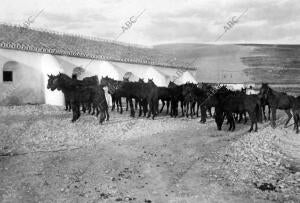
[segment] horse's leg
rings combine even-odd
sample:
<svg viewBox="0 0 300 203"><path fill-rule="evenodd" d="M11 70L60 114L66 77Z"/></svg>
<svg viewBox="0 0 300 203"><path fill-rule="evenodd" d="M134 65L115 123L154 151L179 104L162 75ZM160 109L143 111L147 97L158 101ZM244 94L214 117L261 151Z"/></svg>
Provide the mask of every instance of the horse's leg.
<svg viewBox="0 0 300 203"><path fill-rule="evenodd" d="M142 106L141 101L138 102L139 108L139 118L142 114L142 112L144 108Z"/></svg>
<svg viewBox="0 0 300 203"><path fill-rule="evenodd" d="M135 113L133 104L132 99L133 98L130 98L125 100L128 101L130 106L130 111L131 111L130 115L131 117L135 117Z"/></svg>
<svg viewBox="0 0 300 203"><path fill-rule="evenodd" d="M294 122L295 120L295 126L296 130L295 128L297 135L299 132L299 123L300 119L299 112L294 115L295 117Z"/></svg>
<svg viewBox="0 0 300 203"><path fill-rule="evenodd" d="M96 117L98 117L100 112L100 111L99 107L94 107L95 110L96 108Z"/></svg>
<svg viewBox="0 0 300 203"><path fill-rule="evenodd" d="M116 102L118 107L119 105L120 109L120 114L124 113L123 112L122 101L122 97L118 97L120 98L117 98Z"/></svg>
<svg viewBox="0 0 300 203"><path fill-rule="evenodd" d="M77 119L75 120L79 119L80 115L81 115L80 110L80 106L78 104L77 111Z"/></svg>
<svg viewBox="0 0 300 203"><path fill-rule="evenodd" d="M168 115L169 114L169 110L170 102L171 101L167 100L167 110L166 114Z"/></svg>
<svg viewBox="0 0 300 203"><path fill-rule="evenodd" d="M247 131L250 132L253 130L254 120L254 114L253 116L254 112L249 112L249 116L251 121L251 126L249 130Z"/></svg>
<svg viewBox="0 0 300 203"><path fill-rule="evenodd" d="M232 126L232 131L236 130L235 129L235 121L236 120L232 119L232 124L233 128Z"/></svg>
<svg viewBox="0 0 300 203"><path fill-rule="evenodd" d="M72 114L72 120L70 121L74 122L76 121L77 114L76 116L77 112L77 104L74 102L73 101L71 107L72 105L72 112L73 116Z"/></svg>
<svg viewBox="0 0 300 203"><path fill-rule="evenodd" d="M232 118L231 117L227 112L226 114L227 122L229 125L228 131L231 131L232 129L232 120L235 120Z"/></svg>
<svg viewBox="0 0 300 203"><path fill-rule="evenodd" d="M289 109L285 110L285 111L288 116L288 117L285 123L284 128L287 128L287 126L289 122L292 117L292 115L290 109Z"/></svg>
<svg viewBox="0 0 300 203"><path fill-rule="evenodd" d="M144 115L143 115L145 118L148 111L148 104L146 100L144 98L143 103L143 111Z"/></svg>
<svg viewBox="0 0 300 203"><path fill-rule="evenodd" d="M200 105L201 120L200 121L201 123L205 123L206 121L207 114L206 113L206 107L203 105L198 104Z"/></svg>
<svg viewBox="0 0 300 203"><path fill-rule="evenodd" d="M240 123L242 119L243 115L244 114L240 113L237 115L239 116L238 123Z"/></svg>
<svg viewBox="0 0 300 203"><path fill-rule="evenodd" d="M110 117L108 109L108 106L105 107L106 117L106 121L109 121Z"/></svg>
<svg viewBox="0 0 300 203"><path fill-rule="evenodd" d="M149 105L149 109L147 117L148 119L151 115L152 110L153 112L153 104L151 100L152 99L148 99L147 97L147 102Z"/></svg>
<svg viewBox="0 0 300 203"><path fill-rule="evenodd" d="M111 111L114 111L115 107L115 101L116 103L115 98L114 96L111 97L112 101L112 104ZM117 106L117 110L118 112L118 108Z"/></svg>
<svg viewBox="0 0 300 203"><path fill-rule="evenodd" d="M129 102L127 97L126 100L126 111L128 111L128 102ZM132 99L131 98L131 100L132 100Z"/></svg>
<svg viewBox="0 0 300 203"><path fill-rule="evenodd" d="M173 112L174 105L174 101L173 100L169 101L171 102L170 111L170 115L172 118L174 113Z"/></svg>
<svg viewBox="0 0 300 203"><path fill-rule="evenodd" d="M255 131L256 133L258 129L257 120L255 120Z"/></svg>
<svg viewBox="0 0 300 203"><path fill-rule="evenodd" d="M155 117L158 112L158 109L156 105L157 104L154 100L154 98L151 98L151 100L152 106L151 104L152 110L152 119L154 120Z"/></svg>
<svg viewBox="0 0 300 203"><path fill-rule="evenodd" d="M212 117L211 107L208 108L209 116Z"/></svg>
<svg viewBox="0 0 300 203"><path fill-rule="evenodd" d="M193 101L191 104L191 113L190 111L191 115L191 117L192 119L194 114L195 116L195 113L194 106L195 108L194 103Z"/></svg>
<svg viewBox="0 0 300 203"><path fill-rule="evenodd" d="M182 117L184 117L184 107L186 104L185 103L181 101L181 107L182 113Z"/></svg>
<svg viewBox="0 0 300 203"><path fill-rule="evenodd" d="M68 111L68 102L66 98L66 95L65 97L65 111Z"/></svg>
<svg viewBox="0 0 300 203"><path fill-rule="evenodd" d="M186 102L186 113L185 111L186 114L187 119L189 116L189 102Z"/></svg>
<svg viewBox="0 0 300 203"><path fill-rule="evenodd" d="M98 106L100 110L100 114L99 123L102 124L106 117L105 111L103 107L103 104L99 104Z"/></svg>
<svg viewBox="0 0 300 203"><path fill-rule="evenodd" d="M244 124L246 124L248 120L246 112L244 112Z"/></svg>
<svg viewBox="0 0 300 203"><path fill-rule="evenodd" d="M137 111L138 107L138 103L140 103L136 100L138 99L135 99L135 108Z"/></svg>
<svg viewBox="0 0 300 203"><path fill-rule="evenodd" d="M271 107L272 116L271 125L274 129L276 126L276 108L275 107Z"/></svg>
<svg viewBox="0 0 300 203"><path fill-rule="evenodd" d="M262 105L263 116L265 121L267 120L267 118L265 112L265 105Z"/></svg>
<svg viewBox="0 0 300 203"><path fill-rule="evenodd" d="M271 115L271 108L269 104L268 107L268 120L271 120L270 113Z"/></svg>
<svg viewBox="0 0 300 203"><path fill-rule="evenodd" d="M177 117L179 113L178 110L179 107L177 106L179 105L178 102L180 101L176 101L174 107L174 113L175 117Z"/></svg>
<svg viewBox="0 0 300 203"><path fill-rule="evenodd" d="M85 103L82 103L82 110L84 114L86 112L86 108ZM79 108L80 108L80 107L79 106Z"/></svg>
<svg viewBox="0 0 300 203"><path fill-rule="evenodd" d="M72 122L75 122L80 116L80 104L76 102L72 105L73 117Z"/></svg>
<svg viewBox="0 0 300 203"><path fill-rule="evenodd" d="M159 113L161 113L162 112L165 105L165 101L164 100L160 100L162 101L162 105L161 109Z"/></svg>
<svg viewBox="0 0 300 203"><path fill-rule="evenodd" d="M196 113L197 119L199 116L199 111L200 103L198 102L196 103L197 107Z"/></svg>

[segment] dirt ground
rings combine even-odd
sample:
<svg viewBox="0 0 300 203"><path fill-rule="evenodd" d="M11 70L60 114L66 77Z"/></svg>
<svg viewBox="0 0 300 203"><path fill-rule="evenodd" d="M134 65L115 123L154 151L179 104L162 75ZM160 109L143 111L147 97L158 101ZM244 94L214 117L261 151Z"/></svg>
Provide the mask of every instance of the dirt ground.
<svg viewBox="0 0 300 203"><path fill-rule="evenodd" d="M2 155L0 159L0 202L167 202L266 202L275 200L266 198L262 193L271 193L258 190L253 184L247 184L242 181L233 182L226 177L222 177L227 169L223 167L227 150L236 142L246 137L260 135L256 133L246 133L250 125L237 125L237 130L233 133L226 132L227 126L221 131L217 131L214 121L210 118L206 124L200 124L199 119L179 118L175 119L162 115L154 120L143 118L130 118L127 111L122 115L115 112L111 113L111 120L99 126L97 119L89 115L84 115L75 123L71 123L71 114L64 112L62 107L41 106L9 107L0 107L0 151ZM279 127L278 131L283 132L284 144L278 148L297 163L300 150L300 141L292 129L283 129ZM266 123L258 125L260 130L266 129L273 132ZM296 193L290 201L294 202L298 201ZM300 189L300 185L296 181L295 187ZM234 189L239 186L239 190Z"/></svg>

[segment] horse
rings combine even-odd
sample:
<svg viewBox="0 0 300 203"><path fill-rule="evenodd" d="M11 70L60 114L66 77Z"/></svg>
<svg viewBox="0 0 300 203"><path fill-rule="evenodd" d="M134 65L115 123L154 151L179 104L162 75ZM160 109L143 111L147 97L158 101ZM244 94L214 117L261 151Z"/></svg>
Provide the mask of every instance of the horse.
<svg viewBox="0 0 300 203"><path fill-rule="evenodd" d="M165 105L166 103L167 105L167 109L166 113L168 116L169 112L169 108L172 97L172 90L171 92L170 88L166 87L158 87L158 99L161 100L162 104L162 106L159 112L160 113L162 112Z"/></svg>
<svg viewBox="0 0 300 203"><path fill-rule="evenodd" d="M115 80L107 76L101 78L101 85L109 87L108 88L109 95L110 93L112 97L112 112L115 108L116 105L117 107L117 111L119 111L119 106L120 108L120 114L124 113L123 112L122 101L122 97L125 97L126 99L126 111L128 111L128 107L129 99L132 99L126 97L126 93L119 90L119 89L124 82L129 82L129 80L125 78L123 81ZM137 105L139 104L139 100L138 98L134 98L135 100L135 107L137 110Z"/></svg>
<svg viewBox="0 0 300 203"><path fill-rule="evenodd" d="M294 98L292 110L293 114L294 122L294 129L298 135L299 131L300 117L300 96L299 96L295 98Z"/></svg>
<svg viewBox="0 0 300 203"><path fill-rule="evenodd" d="M69 92L64 89L62 89L63 95L64 93L65 103L65 111L71 111L71 101ZM52 84L54 79L55 79L53 75L52 74L47 76L49 77L48 82L47 88L50 89L51 84Z"/></svg>
<svg viewBox="0 0 300 203"><path fill-rule="evenodd" d="M63 90L69 93L70 97L73 115L72 122L75 122L80 116L80 104L88 103L92 105L97 111L97 117L100 113L99 123L102 124L105 119L109 120L108 107L105 97L104 91L100 85L88 85L86 81L82 81L75 79L71 78L65 74L61 73L55 76L51 75L47 75L49 76L47 88L53 91L56 89L59 90ZM93 83L88 83L89 84Z"/></svg>
<svg viewBox="0 0 300 203"><path fill-rule="evenodd" d="M208 91L202 88L200 88L195 84L188 84L184 86L183 94L185 95L185 100L187 107L187 118L188 116L189 103L191 103L190 108L190 114L192 118L194 113L198 118L199 116L199 109L200 107L201 114L201 118L200 122L205 123L207 115L206 114L206 106L204 103L208 98L209 93L208 92ZM195 114L195 112L195 105L197 105L197 109Z"/></svg>
<svg viewBox="0 0 300 203"><path fill-rule="evenodd" d="M203 90L208 94L206 95L212 95L216 92L216 88L214 87L210 84L206 83L202 83L200 87L199 82L197 86L197 87L202 89ZM208 106L207 104L206 108L210 117L213 117L211 110L212 106Z"/></svg>
<svg viewBox="0 0 300 203"><path fill-rule="evenodd" d="M111 111L114 111L116 105L117 106L117 110L118 112L120 107L120 112L122 115L123 111L121 97L122 96L118 94L117 95L115 90L119 88L122 82L123 81L118 81L108 77L107 75L106 77L102 77L101 80L100 84L103 86L107 86L108 88L108 93L111 95L112 99L112 106Z"/></svg>
<svg viewBox="0 0 300 203"><path fill-rule="evenodd" d="M265 121L270 120L271 109L269 104L267 100L263 97L261 97L261 102L263 114L263 117ZM266 107L267 105L268 107L268 117L266 117L266 109L265 111Z"/></svg>
<svg viewBox="0 0 300 203"><path fill-rule="evenodd" d="M235 123L233 113L248 112L251 122L251 126L248 132L252 131L255 124L255 130L253 131L257 132L257 122L261 120L262 116L261 113L261 109L260 98L256 95L249 95L237 93L227 89L226 87L221 87L210 99L213 104L214 102L216 115L215 117L215 121L217 125L218 130L221 130L225 115L229 123L229 131L235 131Z"/></svg>
<svg viewBox="0 0 300 203"><path fill-rule="evenodd" d="M270 88L267 83L262 83L262 85L260 89L259 95L268 102L269 106L271 109L271 114L272 116L271 121L271 125L274 129L276 126L276 122L275 124L276 116L276 110L279 109L284 110L288 116L284 126L286 128L291 118L292 118L291 109L293 105L293 97L288 95L287 94L282 92L278 92Z"/></svg>
<svg viewBox="0 0 300 203"><path fill-rule="evenodd" d="M135 114L132 102L132 98L138 99L138 100L143 102L143 105L145 108L146 104L145 105L146 101L148 106L149 105L150 109L148 113L148 118L152 115L152 120L157 115L158 109L158 90L157 86L152 82L154 81L148 81L148 83L132 82L126 82L122 83L122 84L118 90L119 91L123 93L128 100L129 98L130 107L131 111L130 116L134 117L136 115ZM141 113L141 107L140 109L140 115Z"/></svg>
<svg viewBox="0 0 300 203"><path fill-rule="evenodd" d="M192 83L187 83L183 85L182 86L182 94L184 97L184 104L186 108L186 117L188 118L190 114L191 118L192 118L195 113L196 98L195 94L193 94L194 91L197 87L198 86ZM189 111L190 109L190 113L189 115Z"/></svg>
<svg viewBox="0 0 300 203"><path fill-rule="evenodd" d="M182 116L184 116L184 96L182 92L183 90L183 86L181 85L176 85L174 82L170 81L168 85L172 93L171 106L171 114L170 112L171 117L176 117L178 114L178 102L182 103L181 104Z"/></svg>

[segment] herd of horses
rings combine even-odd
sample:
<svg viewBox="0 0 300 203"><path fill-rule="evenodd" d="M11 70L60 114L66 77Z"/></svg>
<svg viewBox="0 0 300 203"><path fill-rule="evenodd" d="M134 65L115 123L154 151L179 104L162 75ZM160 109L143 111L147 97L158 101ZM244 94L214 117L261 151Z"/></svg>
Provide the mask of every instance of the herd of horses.
<svg viewBox="0 0 300 203"><path fill-rule="evenodd" d="M207 116L214 117L218 130L221 130L226 117L229 127L228 131L235 131L235 122L242 122L247 123L248 116L252 124L248 132L257 131L257 123L267 119L271 120L271 124L275 129L276 113L277 109L284 110L288 116L285 125L286 128L293 115L294 119L294 129L298 134L300 119L300 96L295 97L282 92L278 92L270 88L268 84L263 83L258 94L247 95L245 89L238 91L233 91L224 86L213 86L205 83L199 84L188 83L181 85L177 85L173 82L169 83L168 87L157 87L151 78L146 82L142 79L136 82L132 82L125 79L120 81L107 77L102 77L100 82L97 76L87 77L79 81L75 76L70 77L62 72L57 75L49 75L47 89L62 91L65 97L66 110L73 112L72 122L75 122L80 116L81 112L99 116L99 121L101 124L105 120L109 121L109 113L107 101L105 95L104 87L107 87L109 93L112 99L112 111L116 109L123 114L122 99L126 99L126 110L130 109L130 116L134 117L137 110L139 111L139 116L145 116L154 118L159 114L161 114L165 106L167 107L166 114L176 118L179 114L178 110L179 102L181 109L181 116L191 117L196 116L201 118L200 122L205 123ZM267 118L265 108L267 105L269 109ZM159 110L159 100L163 104ZM214 108L214 114L212 114L211 108Z"/></svg>

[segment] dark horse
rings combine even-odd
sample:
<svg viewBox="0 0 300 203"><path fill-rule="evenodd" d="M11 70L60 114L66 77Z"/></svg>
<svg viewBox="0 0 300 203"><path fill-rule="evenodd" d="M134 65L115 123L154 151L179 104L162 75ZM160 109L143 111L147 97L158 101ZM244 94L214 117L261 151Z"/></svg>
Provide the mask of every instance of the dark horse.
<svg viewBox="0 0 300 203"><path fill-rule="evenodd" d="M260 91L259 95L268 103L270 108L271 108L272 119L271 120L271 125L274 129L276 125L275 121L276 119L276 110L279 109L284 110L288 116L284 126L286 128L291 118L292 118L291 109L293 105L293 97L286 94L287 93L279 92L275 91L269 87L267 83L263 83L261 89L260 87Z"/></svg>
<svg viewBox="0 0 300 203"><path fill-rule="evenodd" d="M117 110L118 112L120 107L120 112L122 115L123 111L122 102L122 97L125 97L126 99L126 111L128 110L128 106L129 100L130 99L126 98L126 93L123 92L119 90L119 89L124 82L129 82L129 80L128 79L122 80L124 81L115 80L106 76L107 77L102 77L101 81L101 85L106 86L108 87L108 91L112 98L112 112L115 108L115 106L117 106ZM139 102L137 98L135 98L135 106L137 109L137 105Z"/></svg>
<svg viewBox="0 0 300 203"><path fill-rule="evenodd" d="M132 98L134 98L142 102L145 110L145 105L149 105L148 117L150 117L152 113L152 120L157 115L158 111L158 90L157 86L150 79L148 83L134 82L124 82L118 90L119 91L123 93L128 100L129 98L130 107L131 111L131 115L133 118L135 114L132 101ZM141 113L141 108L140 110L140 115Z"/></svg>
<svg viewBox="0 0 300 203"><path fill-rule="evenodd" d="M51 75L47 75L49 76L47 88L54 91L55 89L65 91L70 95L70 99L72 108L73 115L72 122L75 122L80 116L80 104L91 104L93 108L97 110L97 117L100 112L100 117L99 122L102 123L105 119L109 120L108 107L105 97L104 91L99 84L95 85L95 84L71 78L65 74L61 73L55 76ZM92 84L94 85L88 85Z"/></svg>
<svg viewBox="0 0 300 203"><path fill-rule="evenodd" d="M172 95L171 102L171 111L170 113L171 117L175 117L178 116L178 104L180 101L181 106L182 116L183 118L184 114L185 98L183 94L183 85L177 85L173 82L170 81L168 87L170 90Z"/></svg>
<svg viewBox="0 0 300 203"><path fill-rule="evenodd" d="M294 99L292 110L293 111L294 123L294 130L296 130L296 133L299 133L300 116L300 96L298 96L298 97Z"/></svg>
<svg viewBox="0 0 300 203"><path fill-rule="evenodd" d="M255 126L254 132L258 131L257 130L257 122L262 120L260 99L257 95L253 95L237 94L233 91L229 90L225 87L221 87L211 98L210 96L210 100L215 106L215 110L216 114L215 119L218 129L221 130L225 115L230 125L229 130L234 131L235 129L235 123L233 113L241 113L248 112L251 122L251 126L249 130L250 133L253 129L254 124Z"/></svg>
<svg viewBox="0 0 300 203"><path fill-rule="evenodd" d="M197 105L196 115L199 117L199 107L201 111L201 121L199 122L205 123L207 115L206 114L207 105L204 104L208 97L208 91L198 87L197 86L196 84L188 83L184 85L183 90L183 94L185 97L185 102L187 106L186 114L187 118L189 115L188 110L189 112L189 105L190 107L190 114L192 118L194 113L195 115L195 105Z"/></svg>
<svg viewBox="0 0 300 203"><path fill-rule="evenodd" d="M168 116L169 112L169 108L172 97L172 90L171 92L170 88L166 87L158 87L158 99L161 100L162 104L162 106L159 113L161 113L162 112L165 105L166 103L167 105L167 109L166 113Z"/></svg>

